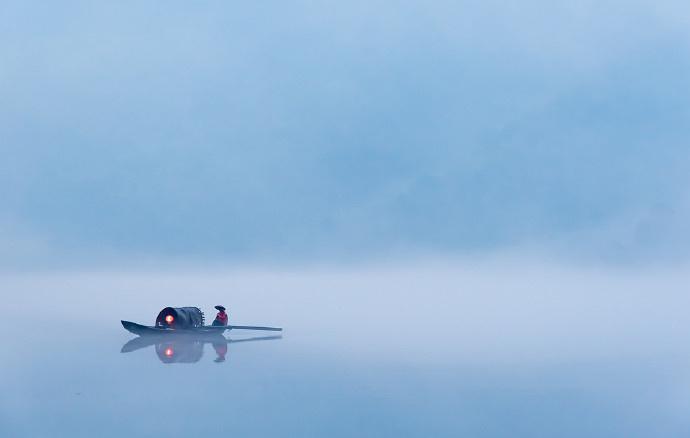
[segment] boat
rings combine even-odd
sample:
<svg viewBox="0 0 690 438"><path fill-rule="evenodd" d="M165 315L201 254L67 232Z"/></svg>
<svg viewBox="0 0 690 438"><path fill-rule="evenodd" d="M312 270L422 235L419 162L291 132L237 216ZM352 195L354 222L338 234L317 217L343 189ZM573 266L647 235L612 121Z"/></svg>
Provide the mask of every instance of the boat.
<svg viewBox="0 0 690 438"><path fill-rule="evenodd" d="M196 307L182 307L178 308L166 307L159 313L154 326L148 326L125 320L121 320L122 326L128 331L139 336L191 335L194 336L220 336L227 330L248 330L271 331L282 331L282 328L276 327L230 325L224 326L204 325L205 319L202 311Z"/></svg>

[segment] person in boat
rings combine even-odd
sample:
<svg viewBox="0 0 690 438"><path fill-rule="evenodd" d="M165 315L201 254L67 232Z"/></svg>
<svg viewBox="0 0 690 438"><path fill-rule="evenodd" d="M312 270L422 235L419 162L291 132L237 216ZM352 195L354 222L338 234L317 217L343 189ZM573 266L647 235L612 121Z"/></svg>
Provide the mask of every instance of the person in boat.
<svg viewBox="0 0 690 438"><path fill-rule="evenodd" d="M224 306L219 305L214 307L219 311L216 316L216 317L212 323L213 326L227 326L228 324L228 316L226 312L225 313L226 308Z"/></svg>

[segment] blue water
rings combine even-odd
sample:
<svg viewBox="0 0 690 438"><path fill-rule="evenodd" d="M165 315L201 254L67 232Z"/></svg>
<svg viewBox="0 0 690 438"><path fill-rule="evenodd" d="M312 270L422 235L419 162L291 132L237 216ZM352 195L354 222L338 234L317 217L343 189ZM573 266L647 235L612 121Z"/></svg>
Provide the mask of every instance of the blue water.
<svg viewBox="0 0 690 438"><path fill-rule="evenodd" d="M492 276L447 273L444 282L435 274L421 273L417 283L402 279L390 294L380 289L399 275L392 272L378 275L278 275L268 280L261 273L222 277L204 283L203 274L181 278L108 275L4 279L11 317L6 321L0 384L0 437L170 436L317 437L385 436L576 437L685 436L690 432L690 350L679 305L685 294L672 292L657 310L647 307L643 284L627 294L628 304L590 300L602 290L622 286L625 280L590 278L589 283L598 293L575 300L549 293L510 301ZM234 322L285 326L282 337L227 343L227 352L210 344L149 346L123 353L122 348L135 337L121 328L119 318L151 322L158 308L152 303L205 305L210 315L220 284L245 291L232 293L236 299L224 301ZM230 332L227 338L234 341L274 335L255 332ZM414 296L412 291L436 277L435 288ZM42 314L42 324L25 325L21 317ZM192 284L200 284L196 293L187 292ZM584 325L574 328L572 322L583 318ZM469 283L472 291L460 292Z"/></svg>

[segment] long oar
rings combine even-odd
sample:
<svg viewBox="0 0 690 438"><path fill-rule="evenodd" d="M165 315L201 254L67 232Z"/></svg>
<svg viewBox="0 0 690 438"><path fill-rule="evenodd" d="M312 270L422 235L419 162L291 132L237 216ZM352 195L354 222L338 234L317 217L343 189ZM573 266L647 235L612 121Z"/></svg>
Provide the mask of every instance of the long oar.
<svg viewBox="0 0 690 438"><path fill-rule="evenodd" d="M226 330L238 329L251 330L255 330L274 331L282 331L282 328L273 327L255 326L228 326L227 325Z"/></svg>

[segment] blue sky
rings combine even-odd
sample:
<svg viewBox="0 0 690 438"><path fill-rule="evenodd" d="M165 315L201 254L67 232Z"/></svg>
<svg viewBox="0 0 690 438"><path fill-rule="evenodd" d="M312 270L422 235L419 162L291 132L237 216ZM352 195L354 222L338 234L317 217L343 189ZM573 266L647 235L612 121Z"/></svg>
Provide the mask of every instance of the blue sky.
<svg viewBox="0 0 690 438"><path fill-rule="evenodd" d="M95 254L228 258L267 257L307 259L354 254L462 253L528 244L591 254L685 257L689 240L690 98L690 8L681 2L489 2L224 2L123 2L117 4L6 2L0 7L0 237L2 260L67 258L86 259Z"/></svg>

